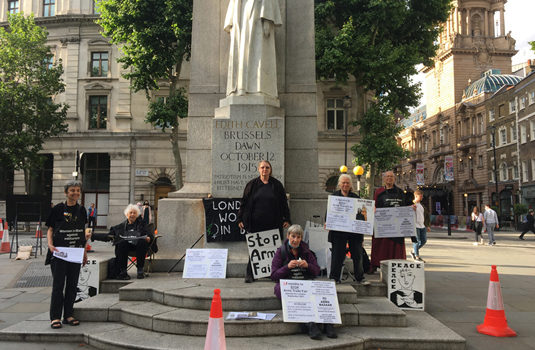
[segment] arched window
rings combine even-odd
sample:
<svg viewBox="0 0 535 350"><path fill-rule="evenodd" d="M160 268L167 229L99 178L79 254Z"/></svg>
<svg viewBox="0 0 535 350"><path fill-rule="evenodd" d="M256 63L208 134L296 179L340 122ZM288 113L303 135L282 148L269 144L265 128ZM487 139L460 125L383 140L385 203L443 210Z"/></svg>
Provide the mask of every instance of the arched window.
<svg viewBox="0 0 535 350"><path fill-rule="evenodd" d="M503 181L507 181L508 179L508 170L507 165L504 161L500 166L500 180Z"/></svg>
<svg viewBox="0 0 535 350"><path fill-rule="evenodd" d="M328 179L326 182L326 189L325 187L326 192L327 192L331 193L335 191L338 183L338 176L335 175L328 178Z"/></svg>

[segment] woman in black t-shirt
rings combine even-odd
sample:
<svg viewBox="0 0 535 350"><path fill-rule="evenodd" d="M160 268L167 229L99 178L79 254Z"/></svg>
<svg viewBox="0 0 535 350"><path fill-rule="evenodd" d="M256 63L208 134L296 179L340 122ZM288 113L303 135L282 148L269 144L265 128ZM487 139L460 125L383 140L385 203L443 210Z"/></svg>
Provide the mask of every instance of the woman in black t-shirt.
<svg viewBox="0 0 535 350"><path fill-rule="evenodd" d="M87 216L85 208L77 203L81 193L81 182L74 180L68 182L64 187L66 198L65 202L57 204L52 210L46 222L48 228L47 233L48 251L45 264L50 264L53 278L53 282L50 309L51 328L58 329L62 327L61 318L63 311L63 323L75 326L79 325L79 321L73 317L73 306L76 296L80 269L81 265L78 263L69 262L53 256L53 252L58 251L57 247L86 248L87 237L84 231L87 220ZM83 266L87 261L87 253L84 249Z"/></svg>
<svg viewBox="0 0 535 350"><path fill-rule="evenodd" d="M266 160L261 160L258 165L258 169L260 176L250 181L245 187L238 215L238 224L241 229L245 229L248 233L260 232L275 229L279 229L282 239L282 229L288 227L290 223L290 214L286 196L286 192L281 182L271 176L272 172L272 168L270 162ZM249 283L254 281L250 261L247 267L245 282Z"/></svg>

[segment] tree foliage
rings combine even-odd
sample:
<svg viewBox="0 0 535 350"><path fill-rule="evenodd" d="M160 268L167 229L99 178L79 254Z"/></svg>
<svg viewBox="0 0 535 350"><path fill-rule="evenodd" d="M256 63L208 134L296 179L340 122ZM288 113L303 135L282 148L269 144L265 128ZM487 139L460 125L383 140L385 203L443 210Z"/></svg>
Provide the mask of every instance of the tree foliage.
<svg viewBox="0 0 535 350"><path fill-rule="evenodd" d="M110 38L112 43L119 45L124 55L117 60L127 72L122 76L130 80L132 89L137 92L143 90L150 102L146 121L164 129L171 129L170 139L175 160L176 174L176 187L181 188L183 183L182 178L182 163L179 148L179 119L187 117L187 101L185 91L177 87L183 61L190 59L191 45L192 16L193 0L100 0L99 7L101 17L98 23L103 27L103 35ZM169 93L166 99L152 101L150 91L159 89L163 80L169 84Z"/></svg>
<svg viewBox="0 0 535 350"><path fill-rule="evenodd" d="M63 73L61 62L52 63L53 56L46 44L48 34L46 30L36 25L33 16L25 17L21 14L8 14L8 26L0 29L0 124L2 128L0 135L0 164L7 169L24 170L26 175L30 169L41 166L42 158L39 154L46 139L60 134L67 131L67 126L65 122L68 106L64 103L55 103L53 99L56 95L64 92L64 84L61 77Z"/></svg>
<svg viewBox="0 0 535 350"><path fill-rule="evenodd" d="M352 148L358 164L367 165L373 179L376 170L385 170L397 163L404 153L395 141L399 128L393 114L407 115L410 107L416 106L420 95L420 86L412 82L410 77L417 73L416 66L422 64L430 66L436 50L435 41L441 29L440 25L446 20L451 8L450 0L315 0L316 38L316 65L318 78L336 77L338 82L346 82L353 76L362 99L365 92L374 92L374 101L365 114L357 118L356 124L362 137L362 142Z"/></svg>

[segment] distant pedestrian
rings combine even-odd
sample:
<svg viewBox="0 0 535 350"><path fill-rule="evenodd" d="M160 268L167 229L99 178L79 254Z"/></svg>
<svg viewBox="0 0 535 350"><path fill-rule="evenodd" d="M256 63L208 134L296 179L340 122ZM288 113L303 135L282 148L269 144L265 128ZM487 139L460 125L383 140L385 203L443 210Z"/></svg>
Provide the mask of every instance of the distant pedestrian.
<svg viewBox="0 0 535 350"><path fill-rule="evenodd" d="M479 239L481 240L480 244L483 244L482 231L484 220L483 214L480 212L477 206L474 206L473 211L471 215L472 229L474 230L475 234L475 241L472 245L478 245Z"/></svg>
<svg viewBox="0 0 535 350"><path fill-rule="evenodd" d="M152 217L151 208L148 200L145 200L142 207L141 213L143 221L146 224L144 225L149 225L152 221Z"/></svg>
<svg viewBox="0 0 535 350"><path fill-rule="evenodd" d="M416 237L411 237L413 244L413 250L411 253L412 258L417 261L426 262L420 258L419 251L427 242L427 232L430 231L430 218L428 214L426 209L421 205L421 201L423 198L423 192L420 190L416 190L414 193L413 207L415 210Z"/></svg>
<svg viewBox="0 0 535 350"><path fill-rule="evenodd" d="M523 227L523 231L519 237L519 239L524 240L524 235L529 231L530 231L535 234L535 229L534 210L532 209L530 209L527 216L526 215L527 224L526 222L524 229Z"/></svg>
<svg viewBox="0 0 535 350"><path fill-rule="evenodd" d="M88 209L88 228L92 228L93 230L96 226L97 212L96 206L95 208L95 203L91 203L90 207Z"/></svg>
<svg viewBox="0 0 535 350"><path fill-rule="evenodd" d="M489 241L488 245L494 245L497 243L496 242L494 238L494 229L500 228L499 227L499 221L496 212L492 209L491 208L489 204L485 204L485 211L483 215L484 217L484 221L487 231Z"/></svg>

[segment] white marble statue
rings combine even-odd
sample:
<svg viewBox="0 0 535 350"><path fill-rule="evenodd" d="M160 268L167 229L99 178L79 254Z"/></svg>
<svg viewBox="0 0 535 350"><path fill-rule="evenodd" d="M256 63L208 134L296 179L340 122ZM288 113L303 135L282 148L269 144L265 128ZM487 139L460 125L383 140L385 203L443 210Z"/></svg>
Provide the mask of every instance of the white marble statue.
<svg viewBox="0 0 535 350"><path fill-rule="evenodd" d="M281 15L278 0L230 0L224 24L224 30L230 33L230 44L227 89L227 96L231 95L262 94L277 98L277 81L274 27L282 25Z"/></svg>

